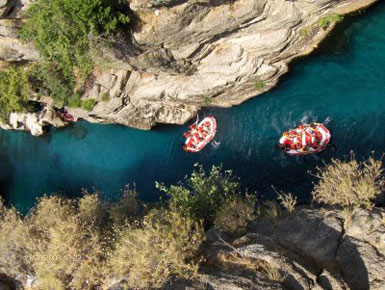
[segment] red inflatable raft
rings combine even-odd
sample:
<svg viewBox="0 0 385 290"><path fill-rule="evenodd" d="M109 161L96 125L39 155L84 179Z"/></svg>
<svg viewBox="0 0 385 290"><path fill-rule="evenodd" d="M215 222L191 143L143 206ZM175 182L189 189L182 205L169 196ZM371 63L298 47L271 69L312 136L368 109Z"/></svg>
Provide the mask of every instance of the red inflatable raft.
<svg viewBox="0 0 385 290"><path fill-rule="evenodd" d="M216 133L217 128L217 124L215 118L211 116L207 116L198 125L194 124L190 125L190 130L183 135L187 138L185 144L182 148L187 152L198 152L204 148L214 137Z"/></svg>
<svg viewBox="0 0 385 290"><path fill-rule="evenodd" d="M305 124L301 125L297 128L293 129L288 132L284 132L282 136L279 141L279 146L281 150L290 155L304 155L321 152L325 149L331 138L331 135L329 131L323 124L319 123L313 123L309 124Z"/></svg>

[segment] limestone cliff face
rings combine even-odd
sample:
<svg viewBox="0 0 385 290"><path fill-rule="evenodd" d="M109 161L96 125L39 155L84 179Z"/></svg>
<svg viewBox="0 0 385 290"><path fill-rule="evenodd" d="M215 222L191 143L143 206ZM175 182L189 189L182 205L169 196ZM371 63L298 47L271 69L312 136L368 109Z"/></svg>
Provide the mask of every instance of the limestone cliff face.
<svg viewBox="0 0 385 290"><path fill-rule="evenodd" d="M234 290L247 289L286 289L341 290L345 289L360 290L376 290L385 289L385 210L377 208L372 212L362 210L349 217L339 215L334 211L310 209L297 209L296 213L281 217L269 218L257 218L249 227L244 235L237 238L232 238L216 229L208 231L206 244L202 250L207 259L203 264L197 278L189 280L177 280L169 283L163 290L202 289Z"/></svg>
<svg viewBox="0 0 385 290"><path fill-rule="evenodd" d="M170 123L183 124L193 117L202 106L228 107L236 105L273 87L278 81L280 76L288 71L288 64L294 57L310 53L332 28L322 29L318 23L322 16L337 13L344 14L367 6L377 0L294 0L175 0L171 1L153 0L132 0L130 6L137 16L136 24L129 39L116 39L110 48L96 48L94 57L98 63L103 62L102 68L94 71L91 84L83 97L99 101L90 113L81 109L70 109L69 113L92 122L107 123L116 123L148 130L157 123ZM6 62L31 61L39 57L31 45L22 45L17 38L17 29L21 24L19 18L22 11L32 0L15 1L0 1L0 11L6 19L0 20L0 59ZM263 82L264 87L256 91L255 82ZM38 121L42 124L51 123L50 120Z"/></svg>

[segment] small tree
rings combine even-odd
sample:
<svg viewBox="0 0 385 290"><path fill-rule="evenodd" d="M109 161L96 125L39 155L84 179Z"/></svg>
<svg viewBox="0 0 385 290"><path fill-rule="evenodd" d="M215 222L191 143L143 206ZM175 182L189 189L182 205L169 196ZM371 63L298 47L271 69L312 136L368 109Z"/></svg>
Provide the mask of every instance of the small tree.
<svg viewBox="0 0 385 290"><path fill-rule="evenodd" d="M126 25L130 22L128 15L129 10L127 1L119 0L37 0L32 3L26 11L26 21L20 32L21 39L26 42L32 42L40 53L44 61L39 61L32 73L38 91L42 93L47 92L60 105L67 105L67 100L74 92L75 87L81 87L87 77L93 69L93 61L89 53L91 40L101 36L107 37L114 33L120 28ZM93 103L89 102L84 104L87 110L92 109ZM71 106L75 104L72 99Z"/></svg>

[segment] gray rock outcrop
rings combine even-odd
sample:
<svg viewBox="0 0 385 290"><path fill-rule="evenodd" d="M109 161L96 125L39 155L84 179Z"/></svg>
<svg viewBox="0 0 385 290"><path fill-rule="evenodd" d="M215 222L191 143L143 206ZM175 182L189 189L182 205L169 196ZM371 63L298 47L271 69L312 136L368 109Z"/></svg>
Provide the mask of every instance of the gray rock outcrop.
<svg viewBox="0 0 385 290"><path fill-rule="evenodd" d="M323 210L299 209L297 213L283 217L271 218L257 218L249 227L246 234L236 239L231 239L223 233L215 229L210 230L207 235L208 240L203 250L206 259L197 278L190 280L181 279L172 282L163 289L221 289L328 289L339 290L345 289L362 290L371 289L376 290L385 289L385 209L375 209L372 213L364 210L359 211L351 217L342 217L335 212Z"/></svg>

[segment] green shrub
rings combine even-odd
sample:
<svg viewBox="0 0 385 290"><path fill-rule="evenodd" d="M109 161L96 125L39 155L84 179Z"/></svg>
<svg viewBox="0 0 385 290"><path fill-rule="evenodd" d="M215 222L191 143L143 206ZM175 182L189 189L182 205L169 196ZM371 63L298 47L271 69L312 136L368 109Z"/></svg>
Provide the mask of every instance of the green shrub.
<svg viewBox="0 0 385 290"><path fill-rule="evenodd" d="M333 159L330 164L322 168L317 168L316 176L319 180L312 193L314 202L332 205L337 205L352 210L359 207L369 208L373 206L372 199L381 194L384 181L382 166L382 162L371 158L360 163L352 157L348 162Z"/></svg>
<svg viewBox="0 0 385 290"><path fill-rule="evenodd" d="M110 99L110 97L108 93L106 92L104 93L103 93L101 97L101 101L106 102L108 102Z"/></svg>
<svg viewBox="0 0 385 290"><path fill-rule="evenodd" d="M320 27L324 29L325 29L331 25L332 24L342 22L342 21L344 17L338 14L333 14L331 15L327 15L321 18L319 22Z"/></svg>
<svg viewBox="0 0 385 290"><path fill-rule="evenodd" d="M243 232L248 224L254 217L254 210L256 201L255 197L249 195L245 197L238 196L232 199L227 200L223 206L219 210L216 217L215 221L215 225L220 228L227 232L232 233Z"/></svg>
<svg viewBox="0 0 385 290"><path fill-rule="evenodd" d="M303 38L307 37L309 33L309 29L305 27L303 28L299 31L300 36Z"/></svg>
<svg viewBox="0 0 385 290"><path fill-rule="evenodd" d="M117 277L125 277L127 289L138 289L162 286L168 278L172 275L187 277L192 275L197 272L198 263L194 259L203 240L203 230L200 224L188 217L184 217L174 209L169 210L153 210L145 219L143 223L143 227L135 229L131 228L127 228L121 231L118 236L116 250L112 252L109 261L111 275Z"/></svg>
<svg viewBox="0 0 385 290"><path fill-rule="evenodd" d="M65 97L71 96L76 82L83 82L93 68L93 63L89 55L90 39L94 38L100 35L106 36L110 35L119 28L129 23L129 19L127 15L128 9L128 3L122 0L38 0L30 5L26 12L27 20L20 32L21 39L25 41L32 41L44 59L50 62L49 68L45 67L46 72L39 75L40 80L53 98L61 104L65 103ZM46 74L50 70L54 74Z"/></svg>
<svg viewBox="0 0 385 290"><path fill-rule="evenodd" d="M5 122L8 120L10 112L22 112L27 111L28 107L28 97L30 93L30 86L28 80L27 74L22 67L18 67L10 66L12 67L0 71L0 117L1 121Z"/></svg>
<svg viewBox="0 0 385 290"><path fill-rule="evenodd" d="M93 99L85 99L87 100L82 100L81 102L81 106L84 110L91 111L94 107L96 105L97 101Z"/></svg>
<svg viewBox="0 0 385 290"><path fill-rule="evenodd" d="M239 184L232 176L232 172L228 171L222 172L220 167L213 166L207 174L201 166L200 166L198 171L194 171L190 177L185 177L185 182L175 186L171 186L168 188L161 184L157 184L158 188L165 192L170 199L169 201L170 205L178 210L185 216L192 218L198 221L203 220L207 226L213 224L219 210L228 199L231 199L240 194L239 189Z"/></svg>
<svg viewBox="0 0 385 290"><path fill-rule="evenodd" d="M78 108L82 106L82 101L79 93L76 93L74 94L70 97L68 98L67 103L69 107L74 108Z"/></svg>
<svg viewBox="0 0 385 290"><path fill-rule="evenodd" d="M266 84L262 81L259 81L259 80L254 83L254 88L257 90L261 90L265 88Z"/></svg>
<svg viewBox="0 0 385 290"><path fill-rule="evenodd" d="M211 104L212 102L212 97L210 97L206 96L204 99L204 104L207 106Z"/></svg>
<svg viewBox="0 0 385 290"><path fill-rule="evenodd" d="M55 101L58 106L62 106L67 105L68 100L73 94L73 90L74 82L71 78L69 79L64 76L60 68L53 64L47 61L41 61L31 66L28 72L29 76L29 80L34 91L36 92L41 96L51 96Z"/></svg>

